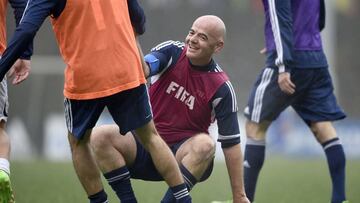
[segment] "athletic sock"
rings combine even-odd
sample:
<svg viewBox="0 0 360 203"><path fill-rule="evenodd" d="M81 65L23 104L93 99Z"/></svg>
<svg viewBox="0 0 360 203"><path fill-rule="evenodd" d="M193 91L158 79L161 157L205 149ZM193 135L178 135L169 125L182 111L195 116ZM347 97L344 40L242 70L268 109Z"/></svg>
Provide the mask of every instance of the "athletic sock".
<svg viewBox="0 0 360 203"><path fill-rule="evenodd" d="M189 192L190 190L191 192L191 190L197 182L196 178L192 175L190 171L182 164L180 166L180 170L183 176L186 186Z"/></svg>
<svg viewBox="0 0 360 203"><path fill-rule="evenodd" d="M258 140L249 139L248 137L247 142L245 149L244 164L244 181L245 191L247 196L251 202L253 202L255 193L257 180L259 175L259 173L263 165L265 157L265 140L257 141Z"/></svg>
<svg viewBox="0 0 360 203"><path fill-rule="evenodd" d="M8 174L10 174L10 164L8 160L4 158L0 158L0 170L3 170L4 171Z"/></svg>
<svg viewBox="0 0 360 203"><path fill-rule="evenodd" d="M122 167L114 170L104 174L104 176L108 182L109 184L116 193L118 197L121 201L123 203L137 203L137 201L131 185L130 178L130 174L126 166Z"/></svg>
<svg viewBox="0 0 360 203"><path fill-rule="evenodd" d="M90 200L90 203L108 203L107 195L104 190L101 190L101 191L93 195L91 195L87 198Z"/></svg>
<svg viewBox="0 0 360 203"><path fill-rule="evenodd" d="M185 166L181 164L180 166L180 170L183 176L185 182L186 188L187 188L189 192L197 182L196 178L191 174ZM176 203L176 200L174 196L173 192L170 187L165 194L161 202L164 203Z"/></svg>
<svg viewBox="0 0 360 203"><path fill-rule="evenodd" d="M345 191L345 170L346 160L344 151L339 139L340 138L334 138L322 144L324 150L327 158L330 173L332 182L332 203L340 203L346 200Z"/></svg>
<svg viewBox="0 0 360 203"><path fill-rule="evenodd" d="M170 188L172 191L174 196L177 201L177 203L191 203L192 201L185 183Z"/></svg>

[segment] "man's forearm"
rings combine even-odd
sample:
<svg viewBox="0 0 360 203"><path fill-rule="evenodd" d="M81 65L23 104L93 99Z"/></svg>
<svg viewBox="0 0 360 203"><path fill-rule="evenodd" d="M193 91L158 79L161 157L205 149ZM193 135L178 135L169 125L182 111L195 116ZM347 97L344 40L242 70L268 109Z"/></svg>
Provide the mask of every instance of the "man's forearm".
<svg viewBox="0 0 360 203"><path fill-rule="evenodd" d="M245 197L246 196L244 187L243 182L243 159L240 144L238 144L228 148L224 148L223 151L225 158L227 168L230 180L233 196L234 203L238 201L235 201Z"/></svg>

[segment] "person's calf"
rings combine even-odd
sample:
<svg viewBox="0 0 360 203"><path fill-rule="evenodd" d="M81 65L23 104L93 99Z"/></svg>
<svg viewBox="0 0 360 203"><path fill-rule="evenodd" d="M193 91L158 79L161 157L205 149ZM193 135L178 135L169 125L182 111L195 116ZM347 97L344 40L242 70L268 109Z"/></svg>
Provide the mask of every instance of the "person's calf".
<svg viewBox="0 0 360 203"><path fill-rule="evenodd" d="M346 160L344 151L339 139L340 138L334 138L322 144L323 147L326 155L329 169L332 182L332 203L336 203L345 201L346 200L345 189L345 172Z"/></svg>
<svg viewBox="0 0 360 203"><path fill-rule="evenodd" d="M245 149L244 164L244 183L246 194L250 201L254 200L255 193L257 181L259 174L264 162L265 158L265 140L259 141L253 140L249 138L248 137L247 143Z"/></svg>

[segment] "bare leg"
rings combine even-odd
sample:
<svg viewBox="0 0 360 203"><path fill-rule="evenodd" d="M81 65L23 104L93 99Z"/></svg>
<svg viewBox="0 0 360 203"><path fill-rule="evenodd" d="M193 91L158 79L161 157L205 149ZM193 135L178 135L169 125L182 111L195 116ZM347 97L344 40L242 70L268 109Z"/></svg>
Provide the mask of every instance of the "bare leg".
<svg viewBox="0 0 360 203"><path fill-rule="evenodd" d="M112 188L116 193L121 202L137 202L136 198L131 185L130 177L130 173L126 165L126 164L130 165L134 162L136 155L136 143L134 138L130 132L125 136L120 135L118 126L114 125L105 125L98 127L94 128L90 139L90 143L92 147L98 164L104 176Z"/></svg>
<svg viewBox="0 0 360 203"><path fill-rule="evenodd" d="M200 133L190 138L182 144L179 148L176 153L176 159L180 165L180 169L185 181L187 187L189 191L193 188L196 183L200 180L206 170L209 166L213 159L215 154L215 143L209 135L204 133ZM163 198L161 202L176 202L175 198L172 193L171 189L168 189Z"/></svg>
<svg viewBox="0 0 360 203"><path fill-rule="evenodd" d="M263 165L265 158L265 140L266 132L271 122L265 122L257 123L247 120L246 125L246 130L247 140L245 149L244 164L244 181L245 191L247 196L252 203L253 203L255 194L257 181L258 177Z"/></svg>
<svg viewBox="0 0 360 203"><path fill-rule="evenodd" d="M8 136L5 130L6 123L4 122L6 121L1 121L0 124L0 158L3 158L9 160L10 152L10 141Z"/></svg>
<svg viewBox="0 0 360 203"><path fill-rule="evenodd" d="M324 121L322 122L313 122L310 126L311 130L315 136L318 141L322 146L326 155L329 169L332 182L332 198L331 202L342 202L346 200L345 189L345 174L346 160L344 151L341 143L338 137L337 137L335 129L330 121Z"/></svg>
<svg viewBox="0 0 360 203"><path fill-rule="evenodd" d="M327 121L323 122L315 122L311 123L310 128L317 140L320 144L335 138L337 137L336 131L331 122Z"/></svg>
<svg viewBox="0 0 360 203"><path fill-rule="evenodd" d="M92 153L89 143L89 136L91 131L88 131L84 137L84 139L80 140L76 139L71 133L68 133L68 138L71 149L73 163L75 171L80 181L88 196L95 194L104 189L101 180L100 174Z"/></svg>
<svg viewBox="0 0 360 203"><path fill-rule="evenodd" d="M176 186L184 183L184 181L177 163L171 151L167 145L163 140L158 134L155 128L153 121L150 122L139 128L135 130L136 134L146 150L150 153L155 166L164 179L170 187Z"/></svg>
<svg viewBox="0 0 360 203"><path fill-rule="evenodd" d="M215 143L209 135L202 133L190 138L185 142L180 147L176 154L176 159L195 177L198 182L213 159L215 154Z"/></svg>
<svg viewBox="0 0 360 203"><path fill-rule="evenodd" d="M12 190L10 179L10 166L9 162L10 148L10 141L8 136L5 130L5 121L1 120L3 121L0 121L0 202L7 202L11 203L15 201L14 196Z"/></svg>
<svg viewBox="0 0 360 203"><path fill-rule="evenodd" d="M153 162L156 168L170 187L171 193L178 203L191 203L191 197L190 197L183 178L178 165L175 158L172 153L170 149L164 141L159 135L156 130L152 119L150 122L143 126L135 130L136 135L139 137L140 141L144 147L150 154ZM169 202L167 201L160 201L163 202Z"/></svg>
<svg viewBox="0 0 360 203"><path fill-rule="evenodd" d="M120 135L118 126L114 125L105 125L98 127L94 128L90 140L91 145L94 152L98 165L103 173L106 173L115 169L122 167L126 165L130 165L134 162L136 155L136 143L134 137L129 132L126 136Z"/></svg>

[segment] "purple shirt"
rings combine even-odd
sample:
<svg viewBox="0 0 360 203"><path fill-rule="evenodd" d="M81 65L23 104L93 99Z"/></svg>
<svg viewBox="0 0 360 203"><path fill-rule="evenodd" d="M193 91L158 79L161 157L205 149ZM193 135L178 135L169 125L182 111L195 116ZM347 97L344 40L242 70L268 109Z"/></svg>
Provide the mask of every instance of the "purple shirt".
<svg viewBox="0 0 360 203"><path fill-rule="evenodd" d="M271 66L275 65L280 68L291 68L288 66L293 66L298 68L309 67L322 67L327 66L326 58L322 50L322 45L320 33L325 13L322 9L321 0L263 0L265 12L265 38L268 55L267 64Z"/></svg>

